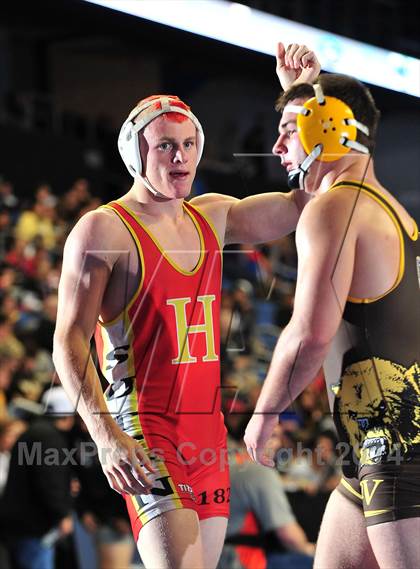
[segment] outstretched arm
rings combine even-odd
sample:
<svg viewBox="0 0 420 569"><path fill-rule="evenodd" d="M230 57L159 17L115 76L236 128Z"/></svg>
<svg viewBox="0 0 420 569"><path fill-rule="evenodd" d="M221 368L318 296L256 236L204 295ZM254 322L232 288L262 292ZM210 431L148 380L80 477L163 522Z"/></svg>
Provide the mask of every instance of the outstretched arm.
<svg viewBox="0 0 420 569"><path fill-rule="evenodd" d="M192 204L200 208L212 221L218 234L220 242L224 245L231 244L250 243L254 244L267 242L278 239L295 231L299 217L305 205L311 198L310 194L298 190L285 193L277 192L261 194L239 199L221 194L211 193L196 197L191 200Z"/></svg>
<svg viewBox="0 0 420 569"><path fill-rule="evenodd" d="M253 416L246 430L245 440L248 451L253 459L266 465L272 466L274 462L264 455L264 447L277 421L277 415L290 405L294 400L314 378L322 365L330 344L339 326L352 280L356 242L356 231L352 223L347 234L345 230L352 206L347 196L343 199L328 195L317 199L306 208L299 223L297 234L298 264L298 276L294 310L291 320L279 338L266 379Z"/></svg>

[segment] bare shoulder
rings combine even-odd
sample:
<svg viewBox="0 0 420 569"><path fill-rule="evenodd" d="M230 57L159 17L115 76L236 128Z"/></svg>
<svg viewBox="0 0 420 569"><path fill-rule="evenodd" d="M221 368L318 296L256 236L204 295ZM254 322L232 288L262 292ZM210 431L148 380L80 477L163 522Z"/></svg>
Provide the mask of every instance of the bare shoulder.
<svg viewBox="0 0 420 569"><path fill-rule="evenodd" d="M80 218L73 228L69 235L69 239L73 242L77 241L91 245L97 243L110 240L112 241L115 230L120 227L121 223L113 212L104 208L88 212Z"/></svg>
<svg viewBox="0 0 420 569"><path fill-rule="evenodd" d="M214 193L209 193L193 198L190 202L193 206L199 208L200 211L210 219L216 231L222 248L225 243L227 219L231 207L240 200L231 196Z"/></svg>
<svg viewBox="0 0 420 569"><path fill-rule="evenodd" d="M101 208L90 212L81 217L73 228L68 237L65 246L64 253L65 259L71 257L75 259L90 257L104 261L112 268L119 256L119 251L123 248L126 241L126 232L121 222L113 212L105 208Z"/></svg>
<svg viewBox="0 0 420 569"><path fill-rule="evenodd" d="M334 191L325 193L310 200L303 210L297 226L297 235L321 232L327 234L331 232L339 232L347 226L354 213L358 197L357 192L349 191L348 193L345 188Z"/></svg>
<svg viewBox="0 0 420 569"><path fill-rule="evenodd" d="M339 215L343 212L346 212L350 206L350 208L354 207L358 198L358 192L352 191L347 191L347 189L343 187L336 190L327 192L310 200L303 211L303 215L326 215L332 213Z"/></svg>
<svg viewBox="0 0 420 569"><path fill-rule="evenodd" d="M235 203L240 200L231 196L215 193L207 193L195 197L190 200L190 203L194 206L210 211L216 211L222 209L228 209Z"/></svg>

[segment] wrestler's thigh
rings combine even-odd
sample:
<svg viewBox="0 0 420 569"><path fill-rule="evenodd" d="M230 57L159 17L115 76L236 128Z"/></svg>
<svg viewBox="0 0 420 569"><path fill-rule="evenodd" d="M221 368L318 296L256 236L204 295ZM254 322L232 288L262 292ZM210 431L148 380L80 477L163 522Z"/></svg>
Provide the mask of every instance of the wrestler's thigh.
<svg viewBox="0 0 420 569"><path fill-rule="evenodd" d="M146 569L205 569L199 521L196 513L193 509L181 508L162 513L144 525L140 531L137 544L140 555Z"/></svg>
<svg viewBox="0 0 420 569"><path fill-rule="evenodd" d="M334 490L329 499L323 518L317 544L314 565L314 569L379 569L378 565L369 542L365 524L363 510L336 490Z"/></svg>
<svg viewBox="0 0 420 569"><path fill-rule="evenodd" d="M216 463L200 469L194 473L192 483L197 499L194 506L197 512L200 522L204 559L206 569L214 569L217 565L222 551L227 525L229 515L230 495L230 484L228 462L224 460L224 451L227 449L221 448L216 453L218 457L222 457Z"/></svg>
<svg viewBox="0 0 420 569"><path fill-rule="evenodd" d="M379 524L368 527L367 531L371 545L381 569L418 569L420 566L420 517L415 518L408 518Z"/></svg>
<svg viewBox="0 0 420 569"><path fill-rule="evenodd" d="M228 518L219 516L206 519L200 521L201 534L203 547L204 565L206 569L215 569L218 563L223 547L227 526Z"/></svg>

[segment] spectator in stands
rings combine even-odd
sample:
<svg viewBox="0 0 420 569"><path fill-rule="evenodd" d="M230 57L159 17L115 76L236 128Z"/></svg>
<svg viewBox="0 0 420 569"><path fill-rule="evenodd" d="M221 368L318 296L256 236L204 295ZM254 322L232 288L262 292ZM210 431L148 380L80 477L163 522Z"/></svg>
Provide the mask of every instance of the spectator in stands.
<svg viewBox="0 0 420 569"><path fill-rule="evenodd" d="M74 425L74 409L61 387L54 387L45 394L43 400L50 415L34 422L17 442L12 451L8 478L0 506L0 523L1 535L7 537L16 564L19 569L54 569L54 543L60 537L71 533L72 529L70 484L71 480L71 469L68 458L66 434Z"/></svg>
<svg viewBox="0 0 420 569"><path fill-rule="evenodd" d="M328 398L324 378L322 370L312 383L303 390L294 407L302 425L299 431L300 440L308 444L322 431L330 430L335 428L328 405Z"/></svg>
<svg viewBox="0 0 420 569"><path fill-rule="evenodd" d="M26 429L27 427L26 423L22 421L9 418L9 419L0 420L0 498L3 493L5 488L8 476L10 462L11 452L12 449L17 440Z"/></svg>
<svg viewBox="0 0 420 569"><path fill-rule="evenodd" d="M81 485L81 489L77 497L76 506L79 515L85 527L91 534L96 544L99 569L119 569L129 567L134 554L135 546L125 503L121 496L111 489L103 472L98 457L96 447L82 422L81 436L78 445L78 461L79 465L77 475ZM92 452L93 447L97 453Z"/></svg>
<svg viewBox="0 0 420 569"><path fill-rule="evenodd" d="M16 337L13 331L13 327L11 322L9 318L4 314L0 314L0 355L8 355L15 358L19 360L24 357L25 349L23 345Z"/></svg>
<svg viewBox="0 0 420 569"><path fill-rule="evenodd" d="M92 211L96 209L102 205L103 203L101 199L97 197L92 197L81 209L79 213L79 217L81 217L90 211Z"/></svg>
<svg viewBox="0 0 420 569"><path fill-rule="evenodd" d="M7 263L23 273L26 278L34 280L35 289L41 285L42 281L47 275L51 265L49 252L43 244L43 239L40 235L36 235L29 243L23 239L11 238L9 245L8 252L4 258Z"/></svg>
<svg viewBox="0 0 420 569"><path fill-rule="evenodd" d="M16 270L5 262L0 265L0 296L6 293L17 292L16 279Z"/></svg>
<svg viewBox="0 0 420 569"><path fill-rule="evenodd" d="M338 484L342 475L337 456L337 448L338 440L334 431L323 431L317 437L314 444L314 451L313 468L319 475L316 487L316 492L332 492Z"/></svg>
<svg viewBox="0 0 420 569"><path fill-rule="evenodd" d="M251 351L252 338L255 324L255 312L253 302L254 289L251 283L245 279L238 279L233 286L233 300L231 324L229 335L229 347L237 350L245 355L249 355Z"/></svg>
<svg viewBox="0 0 420 569"><path fill-rule="evenodd" d="M24 211L20 216L15 229L15 234L16 238L28 243L35 239L38 235L41 240L41 245L50 251L53 250L56 244L56 238L54 221L55 219L55 208L40 201L34 204L32 209Z"/></svg>
<svg viewBox="0 0 420 569"><path fill-rule="evenodd" d="M233 450L230 461L231 473L231 511L227 532L227 543L244 544L235 548L242 566L249 569L287 569L292 567L296 569L308 569L312 567L315 546L307 540L305 533L297 522L287 499L280 476L276 471L250 461L238 432L234 434L239 439L230 445ZM272 451L276 451L276 440L273 440ZM219 567L224 567L224 556Z"/></svg>
<svg viewBox="0 0 420 569"><path fill-rule="evenodd" d="M53 337L57 312L57 302L58 298L56 293L54 292L46 296L43 301L43 306L42 315L36 330L38 345L52 354L53 342Z"/></svg>
<svg viewBox="0 0 420 569"><path fill-rule="evenodd" d="M13 229L12 228L12 220L10 212L8 208L0 204L0 255L2 259L9 245L10 240L12 236Z"/></svg>
<svg viewBox="0 0 420 569"><path fill-rule="evenodd" d="M48 183L44 182L37 186L35 193L35 198L37 203L40 203L48 207L56 208L55 207L57 204L57 197L53 194L51 186Z"/></svg>
<svg viewBox="0 0 420 569"><path fill-rule="evenodd" d="M20 308L18 304L18 300L12 291L0 291L0 313L7 315L11 324L14 325L18 320L20 316Z"/></svg>
<svg viewBox="0 0 420 569"><path fill-rule="evenodd" d="M15 216L19 206L19 201L17 197L14 193L14 189L11 182L6 180L0 179L0 206L7 208L11 215L14 220Z"/></svg>
<svg viewBox="0 0 420 569"><path fill-rule="evenodd" d="M13 376L19 364L19 359L6 352L7 353L0 353L0 420L6 419L8 415L7 404L7 395L13 380Z"/></svg>
<svg viewBox="0 0 420 569"><path fill-rule="evenodd" d="M80 216L80 212L90 202L91 198L88 181L83 178L79 178L74 183L70 189L61 198L57 206L58 217L69 225L69 229L77 220Z"/></svg>
<svg viewBox="0 0 420 569"><path fill-rule="evenodd" d="M249 281L254 285L261 285L261 275L265 268L265 258L253 244L241 244L239 245L229 245L225 247L223 252L224 266L224 278L232 282L241 279L245 279Z"/></svg>
<svg viewBox="0 0 420 569"><path fill-rule="evenodd" d="M283 440L283 445L287 440L289 441L288 448L293 451L289 455L290 460L282 464L283 480L285 486L289 492L293 492L302 491L312 496L318 493L330 493L338 484L341 476L341 472L338 463L336 451L337 440L333 431L326 431L319 434L309 445L305 446L295 443L296 436L287 435Z"/></svg>

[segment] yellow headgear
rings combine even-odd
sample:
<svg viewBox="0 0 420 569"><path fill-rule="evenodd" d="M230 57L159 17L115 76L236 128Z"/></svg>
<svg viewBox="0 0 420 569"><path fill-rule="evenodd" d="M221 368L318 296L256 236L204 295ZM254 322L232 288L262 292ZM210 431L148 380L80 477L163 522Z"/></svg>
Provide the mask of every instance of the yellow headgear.
<svg viewBox="0 0 420 569"><path fill-rule="evenodd" d="M283 112L297 112L297 129L299 138L308 156L298 168L289 173L289 185L293 184L293 188L302 188L305 176L314 161L331 162L339 159L345 155L352 149L369 154L367 147L356 141L358 129L369 136L369 128L355 119L352 110L346 103L339 99L331 96L324 96L320 85L314 84L315 96L308 100L302 105L287 104Z"/></svg>
<svg viewBox="0 0 420 569"><path fill-rule="evenodd" d="M348 119L355 119L352 110L342 101L334 97L327 96L321 106L318 102L315 96L304 103L303 107L309 111L308 113L300 113L297 117L297 125L299 137L307 154L310 154L315 145L321 143L323 146L323 151L317 160L328 162L336 160L350 151L350 147L342 144L341 139L356 141L357 131L356 127L348 123Z"/></svg>

